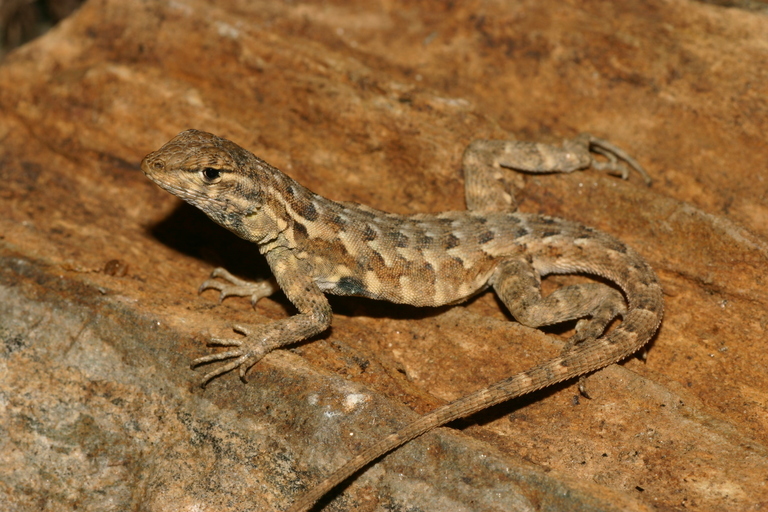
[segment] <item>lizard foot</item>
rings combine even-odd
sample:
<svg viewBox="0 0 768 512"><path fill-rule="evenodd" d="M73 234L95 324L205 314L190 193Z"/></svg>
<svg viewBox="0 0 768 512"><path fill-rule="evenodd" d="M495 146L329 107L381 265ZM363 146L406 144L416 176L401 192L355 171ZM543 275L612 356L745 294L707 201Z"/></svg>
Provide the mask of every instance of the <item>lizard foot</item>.
<svg viewBox="0 0 768 512"><path fill-rule="evenodd" d="M592 319L582 319L577 322L575 334L568 338L565 346L561 352L561 355L565 355L572 350L575 345L582 343L596 340L604 331L607 326L603 323L594 322ZM578 377L577 386L580 395L588 399L592 398L587 388L587 375L582 375Z"/></svg>
<svg viewBox="0 0 768 512"><path fill-rule="evenodd" d="M219 303L231 296L250 297L250 301L253 307L262 298L269 296L279 289L274 279L253 282L244 280L236 277L223 268L220 267L213 270L211 274L211 278L202 283L198 291L198 294L210 289L214 289L220 292L219 299Z"/></svg>
<svg viewBox="0 0 768 512"><path fill-rule="evenodd" d="M590 318L583 318L578 321L575 328L575 332L566 342L566 344L560 355L564 355L571 351L575 345L594 341L603 335L608 326L615 318L623 316L626 312L626 306L617 291L611 290L610 295L615 300L608 300L604 301L601 307L594 312ZM579 393L587 399L591 398L586 385L587 375L581 375L578 379L578 387Z"/></svg>
<svg viewBox="0 0 768 512"><path fill-rule="evenodd" d="M209 355L195 359L191 364L192 368L205 364L213 362L232 360L206 374L201 380L201 387L205 387L211 380L234 369L239 368L239 375L242 381L247 382L246 372L272 349L269 339L268 324L264 326L254 326L234 325L232 330L245 336L244 338L235 339L212 337L209 342L208 346L217 346L238 347L234 349Z"/></svg>
<svg viewBox="0 0 768 512"><path fill-rule="evenodd" d="M577 146L586 144L588 151L601 155L608 160L604 162L596 161L593 157L590 165L595 169L604 171L612 175L618 176L625 180L629 178L630 170L620 160L624 162L641 175L647 186L651 184L651 180L650 176L647 172L637 161L624 151L616 146L605 140L597 138L585 133L583 133L570 141L566 141L565 146L569 144Z"/></svg>
<svg viewBox="0 0 768 512"><path fill-rule="evenodd" d="M604 334L609 325L617 318L623 318L627 311L626 304L621 294L617 290L606 287L602 289L602 299L599 305L595 307L587 318L582 318L577 321L575 328L575 332L566 342L566 344L561 353L563 355L567 354L575 345L595 340Z"/></svg>

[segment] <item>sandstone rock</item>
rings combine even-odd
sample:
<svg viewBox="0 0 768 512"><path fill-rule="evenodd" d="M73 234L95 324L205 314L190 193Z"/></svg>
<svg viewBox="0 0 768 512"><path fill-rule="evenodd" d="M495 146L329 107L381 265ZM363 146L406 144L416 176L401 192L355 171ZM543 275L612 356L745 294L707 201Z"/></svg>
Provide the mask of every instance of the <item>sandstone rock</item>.
<svg viewBox="0 0 768 512"><path fill-rule="evenodd" d="M211 268L221 264L247 278L269 272L256 251L146 180L137 167L143 156L191 126L226 136L255 152L320 194L404 213L462 208L461 151L474 137L516 137L553 142L584 130L609 139L638 158L656 179L652 188L589 171L575 175L527 177L519 197L523 209L568 217L612 233L638 249L656 267L668 296L665 321L647 356L598 372L586 381L592 400L581 398L572 383L506 404L425 436L384 458L326 501L327 510L746 510L768 505L768 356L766 352L768 229L768 110L768 18L759 14L688 2L384 2L380 3L92 0L45 36L10 53L0 67L0 475L0 499L12 510L277 510L365 445L432 407L521 370L557 352L556 329L544 334L512 323L490 293L460 307L426 310L355 300L334 299L334 328L319 339L270 355L252 369L248 385L227 374L201 391L188 361L207 352L205 334L230 335L229 324L266 322L294 313L279 295L252 310L246 301L194 293ZM552 288L579 277L547 279Z"/></svg>

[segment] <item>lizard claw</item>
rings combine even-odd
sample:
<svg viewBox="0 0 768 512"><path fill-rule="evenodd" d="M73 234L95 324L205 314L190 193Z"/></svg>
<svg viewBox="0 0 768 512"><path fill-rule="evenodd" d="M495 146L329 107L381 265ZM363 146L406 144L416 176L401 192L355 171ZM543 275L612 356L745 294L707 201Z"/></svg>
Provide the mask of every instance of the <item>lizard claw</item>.
<svg viewBox="0 0 768 512"><path fill-rule="evenodd" d="M629 178L629 169L619 161L619 159L623 161L640 174L647 185L650 185L652 181L649 174L637 161L624 151L616 146L607 141L592 136L587 134L582 134L576 139L587 139L589 150L607 158L609 162L597 162L593 159L591 166L599 170L603 170L618 176L625 180Z"/></svg>
<svg viewBox="0 0 768 512"><path fill-rule="evenodd" d="M607 158L607 162L592 161L591 165L594 169L604 171L611 175L620 177L621 179L625 180L629 179L629 174L630 172L627 166L618 161L618 159L615 154L606 150L599 146L594 146L590 148L592 152L599 154Z"/></svg>
<svg viewBox="0 0 768 512"><path fill-rule="evenodd" d="M222 353L215 354L195 359L192 364L192 367L214 361L222 360L234 357L238 358L214 370L204 375L200 382L201 387L205 388L211 380L240 366L246 361L247 356L243 355L241 351L230 351Z"/></svg>
<svg viewBox="0 0 768 512"><path fill-rule="evenodd" d="M254 331L252 328L246 325L240 324L235 324L231 327L234 331L247 337L249 337L253 335Z"/></svg>
<svg viewBox="0 0 768 512"><path fill-rule="evenodd" d="M238 339L225 338L211 337L208 343L209 346L242 346L244 340Z"/></svg>
<svg viewBox="0 0 768 512"><path fill-rule="evenodd" d="M243 381L247 382L246 374L248 370L266 355L270 350L263 336L258 336L259 328L252 328L242 325L234 325L233 330L238 333L243 334L245 338L235 339L212 337L207 345L221 346L240 347L235 349L199 357L192 361L191 368L205 364L234 359L204 375L199 385L204 388L213 379L232 370L239 368L239 376Z"/></svg>

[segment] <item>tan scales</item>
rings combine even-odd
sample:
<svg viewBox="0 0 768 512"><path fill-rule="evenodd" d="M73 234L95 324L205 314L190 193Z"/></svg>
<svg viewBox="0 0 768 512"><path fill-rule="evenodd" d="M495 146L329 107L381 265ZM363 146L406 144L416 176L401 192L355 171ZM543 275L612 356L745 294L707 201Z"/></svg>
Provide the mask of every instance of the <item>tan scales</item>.
<svg viewBox="0 0 768 512"><path fill-rule="evenodd" d="M324 294L352 295L420 306L437 306L461 302L491 286L516 320L533 328L577 319L576 330L561 355L434 410L364 450L285 509L291 512L307 511L318 499L368 463L427 431L493 405L612 364L638 351L656 332L663 314L662 292L653 270L636 252L612 236L574 222L548 216L516 212L513 192L507 189L503 176L507 169L531 172L571 172L592 166L627 177L629 171L621 159L650 181L638 163L614 145L585 134L564 143L562 147L525 142L499 141L474 141L463 154L467 211L408 215L392 214L354 203L335 202L319 196L233 142L202 131L186 130L143 160L142 171L161 187L203 210L210 218L245 239L257 243L276 280L253 283L241 280L218 268L200 289L217 289L222 296L250 296L253 304L281 288L300 313L268 324L233 327L243 337L236 339L213 338L210 343L234 348L194 360L194 365L223 361L222 365L204 376L203 383L236 368L241 377L268 352L318 334L330 326L333 313ZM589 283L566 286L542 298L540 286L541 276L558 273L585 273L599 276L617 284L623 293L605 284ZM623 321L605 335L606 327L618 316ZM605 161L594 160L593 153L607 157Z"/></svg>

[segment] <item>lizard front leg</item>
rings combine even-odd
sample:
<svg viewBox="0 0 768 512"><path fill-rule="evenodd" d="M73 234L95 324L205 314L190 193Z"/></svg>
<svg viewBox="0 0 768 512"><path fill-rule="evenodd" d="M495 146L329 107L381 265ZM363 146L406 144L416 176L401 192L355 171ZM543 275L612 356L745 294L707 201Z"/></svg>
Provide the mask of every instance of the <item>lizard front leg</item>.
<svg viewBox="0 0 768 512"><path fill-rule="evenodd" d="M220 292L219 299L219 304L226 298L231 296L250 297L251 305L255 307L258 301L273 294L279 290L276 280L274 278L257 281L249 281L238 278L223 268L219 267L212 271L210 278L202 283L198 291L198 294L210 289L214 289Z"/></svg>
<svg viewBox="0 0 768 512"><path fill-rule="evenodd" d="M306 339L327 329L330 325L332 317L331 308L326 298L313 280L311 272L287 249L276 249L267 253L267 259L276 279L276 283L298 310L298 314L291 317L266 324L256 325L234 325L232 330L245 336L237 339L215 337L210 340L209 345L236 347L234 349L197 358L192 363L193 367L212 362L232 360L206 374L200 382L203 387L214 378L239 367L239 377L245 381L246 372L265 355L275 349ZM231 285L222 285L215 281L206 281L200 289L214 288L220 291L222 298L231 295L251 296L254 303L265 292L273 288L269 281L252 283L236 278L222 269L217 269L212 276L226 279Z"/></svg>

